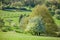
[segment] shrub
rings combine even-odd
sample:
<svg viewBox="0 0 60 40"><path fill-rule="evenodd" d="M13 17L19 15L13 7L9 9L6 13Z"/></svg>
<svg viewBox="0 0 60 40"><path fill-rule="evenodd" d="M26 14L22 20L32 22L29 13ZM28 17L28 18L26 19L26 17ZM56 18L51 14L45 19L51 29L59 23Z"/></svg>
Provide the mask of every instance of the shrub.
<svg viewBox="0 0 60 40"><path fill-rule="evenodd" d="M22 7L24 5L20 2L14 2L16 3L12 3L11 6L18 8Z"/></svg>
<svg viewBox="0 0 60 40"><path fill-rule="evenodd" d="M22 13L19 17L19 24L20 22L23 17Z"/></svg>
<svg viewBox="0 0 60 40"><path fill-rule="evenodd" d="M54 16L55 14L55 10L57 9L56 6L51 6L53 7L48 7L48 9L51 15Z"/></svg>
<svg viewBox="0 0 60 40"><path fill-rule="evenodd" d="M51 11L53 9L50 7L48 7L48 10Z"/></svg>
<svg viewBox="0 0 60 40"><path fill-rule="evenodd" d="M3 32L7 32L8 31L6 27L4 27L1 29Z"/></svg>
<svg viewBox="0 0 60 40"><path fill-rule="evenodd" d="M55 15L55 11L51 11L50 13L53 17Z"/></svg>
<svg viewBox="0 0 60 40"><path fill-rule="evenodd" d="M52 6L51 5L51 3L47 1L46 1L45 5L48 7Z"/></svg>
<svg viewBox="0 0 60 40"><path fill-rule="evenodd" d="M60 37L60 32L55 32L56 36L56 37Z"/></svg>
<svg viewBox="0 0 60 40"><path fill-rule="evenodd" d="M60 20L60 16L58 15L55 17L59 20Z"/></svg>
<svg viewBox="0 0 60 40"><path fill-rule="evenodd" d="M28 23L29 18L27 17L23 17L20 22L20 29L25 30Z"/></svg>
<svg viewBox="0 0 60 40"><path fill-rule="evenodd" d="M14 27L7 27L8 32L9 31L13 31L14 29Z"/></svg>
<svg viewBox="0 0 60 40"><path fill-rule="evenodd" d="M20 33L24 32L23 31L19 29L15 29L15 32Z"/></svg>
<svg viewBox="0 0 60 40"><path fill-rule="evenodd" d="M60 15L60 9L57 9L55 12L55 14Z"/></svg>
<svg viewBox="0 0 60 40"><path fill-rule="evenodd" d="M60 19L60 9L58 9L55 11L56 17L59 21Z"/></svg>
<svg viewBox="0 0 60 40"><path fill-rule="evenodd" d="M55 0L47 0L45 4L46 4L47 7L50 7L54 5L57 5L59 3Z"/></svg>
<svg viewBox="0 0 60 40"><path fill-rule="evenodd" d="M4 23L4 19L0 18L0 28L4 27L5 21Z"/></svg>

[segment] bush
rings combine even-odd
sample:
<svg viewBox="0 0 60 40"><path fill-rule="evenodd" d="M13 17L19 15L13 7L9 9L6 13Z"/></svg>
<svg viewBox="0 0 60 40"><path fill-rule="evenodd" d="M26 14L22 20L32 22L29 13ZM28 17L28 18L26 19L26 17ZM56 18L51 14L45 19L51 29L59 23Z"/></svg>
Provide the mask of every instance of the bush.
<svg viewBox="0 0 60 40"><path fill-rule="evenodd" d="M60 19L60 9L58 9L55 11L56 17L59 21Z"/></svg>
<svg viewBox="0 0 60 40"><path fill-rule="evenodd" d="M14 2L16 3L12 3L11 6L14 7L19 8L23 6L23 3L19 2Z"/></svg>
<svg viewBox="0 0 60 40"><path fill-rule="evenodd" d="M20 29L25 30L28 23L29 18L27 17L23 17L20 22Z"/></svg>
<svg viewBox="0 0 60 40"><path fill-rule="evenodd" d="M56 37L60 37L60 32L55 32L56 36Z"/></svg>
<svg viewBox="0 0 60 40"><path fill-rule="evenodd" d="M51 6L53 7L48 7L48 9L51 15L54 16L55 14L55 10L58 8L55 6Z"/></svg>
<svg viewBox="0 0 60 40"><path fill-rule="evenodd" d="M55 14L60 15L60 9L57 9L55 12Z"/></svg>
<svg viewBox="0 0 60 40"><path fill-rule="evenodd" d="M15 29L15 32L20 33L24 32L23 31L19 29Z"/></svg>
<svg viewBox="0 0 60 40"><path fill-rule="evenodd" d="M45 4L46 4L47 7L50 7L54 5L57 6L58 2L55 0L47 0Z"/></svg>
<svg viewBox="0 0 60 40"><path fill-rule="evenodd" d="M50 12L53 17L55 15L55 11L52 11Z"/></svg>
<svg viewBox="0 0 60 40"><path fill-rule="evenodd" d="M4 27L1 29L3 32L7 32L8 31L6 27Z"/></svg>
<svg viewBox="0 0 60 40"><path fill-rule="evenodd" d="M60 20L60 16L58 15L55 17L59 20Z"/></svg>
<svg viewBox="0 0 60 40"><path fill-rule="evenodd" d="M7 30L12 31L14 30L14 27L7 27Z"/></svg>
<svg viewBox="0 0 60 40"><path fill-rule="evenodd" d="M10 31L14 31L14 27L6 26L4 28L3 26L1 30L4 32Z"/></svg>
<svg viewBox="0 0 60 40"><path fill-rule="evenodd" d="M12 31L20 32L19 29L19 27L14 27L6 26L1 29L3 32Z"/></svg>
<svg viewBox="0 0 60 40"><path fill-rule="evenodd" d="M48 7L52 6L51 5L51 3L47 1L46 1L45 5Z"/></svg>
<svg viewBox="0 0 60 40"><path fill-rule="evenodd" d="M3 18L0 18L0 28L4 27L4 25L5 23Z"/></svg>

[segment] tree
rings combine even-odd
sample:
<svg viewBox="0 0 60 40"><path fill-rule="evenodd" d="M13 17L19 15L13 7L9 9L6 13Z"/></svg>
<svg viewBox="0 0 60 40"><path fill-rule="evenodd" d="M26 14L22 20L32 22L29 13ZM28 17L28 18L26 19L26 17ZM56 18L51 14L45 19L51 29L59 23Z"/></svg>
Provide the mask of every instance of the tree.
<svg viewBox="0 0 60 40"><path fill-rule="evenodd" d="M4 21L1 17L0 20L0 30L3 26L4 27L5 22Z"/></svg>
<svg viewBox="0 0 60 40"><path fill-rule="evenodd" d="M56 36L54 35L53 34L58 31L57 25L55 23L51 15L50 15L48 10L46 6L42 5L44 6L37 5L39 6L36 6L32 13L31 15L30 13L30 18L37 16L41 17L39 16L41 16L43 21L45 25L46 33L51 35Z"/></svg>
<svg viewBox="0 0 60 40"><path fill-rule="evenodd" d="M24 31L25 30L28 23L29 18L27 17L23 17L20 21L20 29Z"/></svg>
<svg viewBox="0 0 60 40"><path fill-rule="evenodd" d="M36 16L30 19L29 20L29 21L26 27L25 31L28 32L29 32L34 35L38 35L38 36L46 31L45 30L44 24L41 17Z"/></svg>

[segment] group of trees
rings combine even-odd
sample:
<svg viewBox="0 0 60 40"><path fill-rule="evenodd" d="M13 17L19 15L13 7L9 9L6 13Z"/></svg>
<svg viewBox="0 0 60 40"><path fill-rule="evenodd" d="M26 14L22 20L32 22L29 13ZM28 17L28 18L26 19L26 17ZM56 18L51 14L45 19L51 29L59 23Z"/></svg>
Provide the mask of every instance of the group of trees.
<svg viewBox="0 0 60 40"><path fill-rule="evenodd" d="M33 16L39 16L40 17L41 16L45 26L46 33L53 35L53 33L58 31L58 28L54 21L52 17L49 13L47 8L45 7L47 6L40 6L38 5L35 9L31 15ZM38 11L37 12L37 10L38 10ZM32 14L33 14L34 15L32 15Z"/></svg>
<svg viewBox="0 0 60 40"><path fill-rule="evenodd" d="M56 33L57 32L58 32L58 28L53 19L51 15L50 15L47 7L43 5L37 5L29 16L30 17L23 17L20 23L20 26L22 30L23 28L25 32L29 32L34 35L40 35L42 33L46 33L48 35L57 36ZM23 21L22 22L22 20L23 20ZM58 34L58 35L59 35L60 34Z"/></svg>
<svg viewBox="0 0 60 40"><path fill-rule="evenodd" d="M46 1L45 5L46 5L51 15L54 16L55 14L57 19L60 19L59 17L60 17L59 13L60 15L60 10L59 12L60 8L60 0L49 0L47 1ZM58 15L56 15L56 14L57 14Z"/></svg>
<svg viewBox="0 0 60 40"><path fill-rule="evenodd" d="M39 2L39 5L37 5L29 16L29 17L22 17L22 20L20 20L21 22L20 22L20 27L25 30L26 32L30 32L31 34L33 34L33 35L40 35L41 33L46 33L47 35L51 35L51 36L59 36L60 35L60 33L58 32L58 26L55 23L53 19L52 16L56 15L57 18L60 19L60 8L59 8L60 3L59 0L46 0L41 6ZM46 3L44 4L44 3ZM22 21L22 20L24 20ZM40 28L42 28L40 29ZM41 19L41 20L40 20ZM24 21L24 22L23 21Z"/></svg>
<svg viewBox="0 0 60 40"><path fill-rule="evenodd" d="M44 0L1 0L2 4L0 5L4 5L1 7L7 7L7 6L12 7L16 7L19 6L17 7L25 6L29 6L33 7L37 5L38 4L42 4L46 1Z"/></svg>
<svg viewBox="0 0 60 40"><path fill-rule="evenodd" d="M24 6L31 6L34 7L35 5L37 5L37 4L43 4L44 3L44 4L46 3L47 6L52 6L52 5L58 6L59 9L59 6L60 6L60 0L0 0L0 2L2 2L2 5L11 5L14 4L16 2L19 3L19 4L16 4L21 6L21 4L23 4ZM21 2L19 3L19 2ZM22 3L20 4L20 3Z"/></svg>

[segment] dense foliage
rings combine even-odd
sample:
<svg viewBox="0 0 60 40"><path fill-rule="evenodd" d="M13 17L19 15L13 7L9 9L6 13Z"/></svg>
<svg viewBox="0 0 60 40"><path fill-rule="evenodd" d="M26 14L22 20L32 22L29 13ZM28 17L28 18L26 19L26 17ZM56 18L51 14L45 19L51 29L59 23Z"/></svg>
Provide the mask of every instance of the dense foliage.
<svg viewBox="0 0 60 40"><path fill-rule="evenodd" d="M55 32L58 32L58 28L53 19L51 15L50 15L48 10L46 6L42 5L41 7L41 5L37 5L29 16L30 17L23 17L22 20L24 20L20 22L20 27L24 28L24 31L29 32L35 35L40 35L41 33L45 33L49 35L56 36ZM27 18L28 18L28 19L27 20Z"/></svg>

